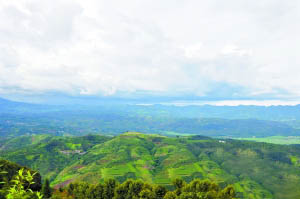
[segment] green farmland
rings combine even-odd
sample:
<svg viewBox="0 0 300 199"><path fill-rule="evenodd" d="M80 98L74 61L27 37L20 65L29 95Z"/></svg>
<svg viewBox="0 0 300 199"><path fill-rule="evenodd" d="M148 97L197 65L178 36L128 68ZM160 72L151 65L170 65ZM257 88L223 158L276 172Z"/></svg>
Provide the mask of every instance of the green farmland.
<svg viewBox="0 0 300 199"><path fill-rule="evenodd" d="M8 140L3 146L0 154L3 159L10 160L37 170L44 176L50 179L52 186L65 185L71 182L82 181L93 183L103 182L111 177L123 183L127 179L140 179L147 182L167 186L171 186L172 179L181 178L189 182L194 179L209 179L224 187L231 184L238 193L239 198L265 198L292 199L300 197L300 156L300 150L299 146L279 145L242 140L222 139L214 139L202 136L167 137L160 135L128 132L118 136L112 137L94 135L79 137L57 137L53 136L41 137L47 141L43 142L41 138L33 136L21 137ZM21 149L18 143L28 140L27 144Z"/></svg>
<svg viewBox="0 0 300 199"><path fill-rule="evenodd" d="M292 144L300 144L300 136L270 136L272 137L256 138L238 138L238 140L246 140L250 141L261 142L277 144L291 145Z"/></svg>

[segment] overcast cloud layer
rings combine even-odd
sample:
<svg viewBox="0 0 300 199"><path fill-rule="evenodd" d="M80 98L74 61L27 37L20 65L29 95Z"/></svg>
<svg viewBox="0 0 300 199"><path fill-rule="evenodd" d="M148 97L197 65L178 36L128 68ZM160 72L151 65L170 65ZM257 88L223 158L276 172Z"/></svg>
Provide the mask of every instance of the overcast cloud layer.
<svg viewBox="0 0 300 199"><path fill-rule="evenodd" d="M161 1L145 0L122 0L116 1L99 0L95 1L89 0L80 1L72 0L0 0L0 95L23 95L56 92L72 95L105 96L133 96L139 93L167 96L193 96L217 98L270 98L287 100L300 98L300 0L262 0L258 1L246 0L211 0L207 1L193 0L165 0Z"/></svg>

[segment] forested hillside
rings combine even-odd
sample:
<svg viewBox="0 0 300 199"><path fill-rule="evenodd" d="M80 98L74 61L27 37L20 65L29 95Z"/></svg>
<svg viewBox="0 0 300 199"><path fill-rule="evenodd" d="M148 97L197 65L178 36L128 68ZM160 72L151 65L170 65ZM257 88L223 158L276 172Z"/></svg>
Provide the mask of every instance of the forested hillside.
<svg viewBox="0 0 300 199"><path fill-rule="evenodd" d="M122 182L129 178L136 179L141 179L147 182L167 186L171 186L172 179L179 178L189 181L196 178L213 180L223 187L232 183L239 198L289 198L293 199L299 197L300 175L300 146L287 146L226 139L222 140L200 136L180 137L174 138L157 135L134 133L129 132L115 137L97 136L69 137L44 137L46 143L39 136L36 142L29 143L23 148L19 148L17 144L13 145L23 139L34 140L36 136L29 136L25 138L14 138L2 144L1 157L30 167L39 171L45 177L50 178L52 186L62 186L79 180L94 183L112 178Z"/></svg>

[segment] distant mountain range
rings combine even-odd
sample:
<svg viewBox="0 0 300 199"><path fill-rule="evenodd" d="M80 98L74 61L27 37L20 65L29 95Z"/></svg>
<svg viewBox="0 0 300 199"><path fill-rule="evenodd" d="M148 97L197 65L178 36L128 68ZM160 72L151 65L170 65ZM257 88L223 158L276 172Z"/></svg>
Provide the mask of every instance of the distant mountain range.
<svg viewBox="0 0 300 199"><path fill-rule="evenodd" d="M8 100L1 98L0 99L0 107L3 108L7 107L11 107L15 105L26 105L26 103L16 102Z"/></svg>
<svg viewBox="0 0 300 199"><path fill-rule="evenodd" d="M29 104L30 103L17 102L8 100L1 98L0 99L0 113L12 113L10 114L17 113L22 113L26 112L28 113L37 111L40 109L41 112L43 108L44 109L48 106L43 105Z"/></svg>
<svg viewBox="0 0 300 199"><path fill-rule="evenodd" d="M11 113L41 113L55 111L74 111L83 110L91 112L94 112L100 109L104 110L107 112L117 112L128 114L159 116L160 117L164 116L182 118L213 118L236 119L247 119L270 120L281 121L300 120L300 105L290 106L256 106L252 105L248 106L244 105L238 106L223 106L201 105L180 106L156 104L148 106L135 105L135 101L131 102L127 100L124 102L113 100L115 101L104 100L103 102L99 101L93 105L93 101L86 100L85 105L81 100L80 104L66 105L56 105L34 104L20 102L16 102L0 98L0 113L6 112Z"/></svg>
<svg viewBox="0 0 300 199"><path fill-rule="evenodd" d="M97 106L62 106L31 104L0 99L0 137L11 137L29 134L75 135L82 135L98 133L116 135L128 131L136 131L145 133L152 132L170 135L175 135L198 134L207 136L238 137L250 137L285 136L300 136L300 110L300 106L282 106L276 107L245 106L233 107L205 106L192 106L184 107L157 105L149 106L143 106L119 104L112 104Z"/></svg>

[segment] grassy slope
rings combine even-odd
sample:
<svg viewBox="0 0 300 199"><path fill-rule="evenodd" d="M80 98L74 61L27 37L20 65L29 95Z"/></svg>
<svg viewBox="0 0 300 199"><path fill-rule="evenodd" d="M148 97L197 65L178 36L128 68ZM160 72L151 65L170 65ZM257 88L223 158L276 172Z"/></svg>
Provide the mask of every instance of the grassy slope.
<svg viewBox="0 0 300 199"><path fill-rule="evenodd" d="M269 136L271 137L259 138L238 138L238 140L246 140L258 142L272 143L275 144L283 144L287 145L294 144L300 144L300 137L298 136Z"/></svg>
<svg viewBox="0 0 300 199"><path fill-rule="evenodd" d="M128 133L117 137L107 142L95 146L85 155L78 161L63 170L54 181L54 184L63 182L69 180L85 180L96 182L113 177L122 181L127 178L140 178L146 181L152 182L160 184L169 185L174 178L179 177L189 180L196 178L208 178L217 182L222 185L229 184L234 184L241 197L248 198L294 198L300 194L297 188L300 186L300 176L299 167L293 164L290 157L299 158L299 153L291 150L286 154L280 151L288 149L272 145L266 145L258 143L231 141L227 141L224 143L212 139L196 140L192 140L185 138L168 138L156 135L146 135L135 133Z"/></svg>
<svg viewBox="0 0 300 199"><path fill-rule="evenodd" d="M60 151L71 152L77 150L82 152L86 151L91 147L95 145L106 141L110 139L109 137L99 136L68 137L58 137L46 135L36 135L34 136L24 136L16 138L11 139L6 142L1 144L0 157L6 159L16 162L22 165L28 166L33 169L37 170L45 177L50 178L50 180L55 179L56 175L67 166L73 162L75 162L79 159L81 155L77 153L73 154L65 154ZM23 145L23 148L19 147Z"/></svg>
<svg viewBox="0 0 300 199"><path fill-rule="evenodd" d="M28 136L28 135L16 137L11 139L6 139L0 140L0 147L1 145L0 151L8 151L20 149L25 147L43 142L47 142L53 137L49 135L42 135L44 134L40 135Z"/></svg>
<svg viewBox="0 0 300 199"><path fill-rule="evenodd" d="M223 142L205 137L173 138L156 135L148 135L136 133L127 133L111 138L107 138L99 136L70 138L53 138L47 143L38 143L24 149L10 152L6 151L2 152L2 157L20 163L38 170L43 174L52 178L52 185L77 180L84 180L92 182L102 181L107 178L116 178L121 181L127 178L139 178L149 182L170 185L172 179L179 177L189 180L196 178L208 178L217 182L222 186L228 184L233 184L241 197L248 198L296 198L300 196L300 163L300 149L295 146L287 146L232 140L227 140ZM77 149L88 152L85 154L62 154L59 150L73 150Z"/></svg>

